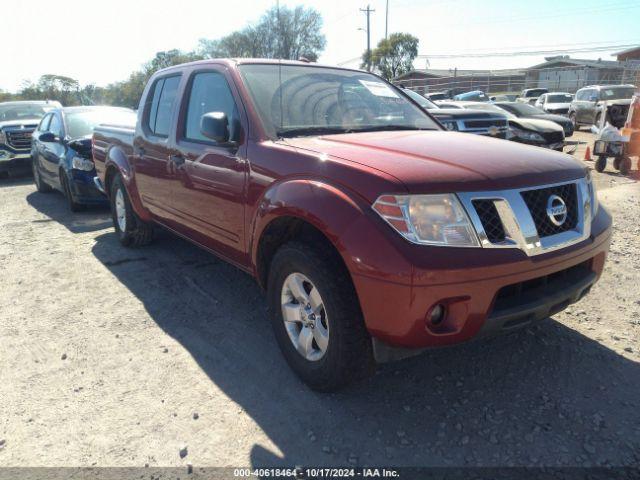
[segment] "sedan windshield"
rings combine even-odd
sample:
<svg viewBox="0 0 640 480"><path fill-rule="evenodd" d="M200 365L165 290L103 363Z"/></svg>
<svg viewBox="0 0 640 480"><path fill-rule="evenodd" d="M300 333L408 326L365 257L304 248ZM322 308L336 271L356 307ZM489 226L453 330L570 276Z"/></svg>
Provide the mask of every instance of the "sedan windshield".
<svg viewBox="0 0 640 480"><path fill-rule="evenodd" d="M49 106L36 104L9 104L7 105L0 105L0 122L7 121L18 121L24 119L38 119L44 116L46 112L54 108L53 106Z"/></svg>
<svg viewBox="0 0 640 480"><path fill-rule="evenodd" d="M422 107L428 109L438 109L439 107L431 101L418 93L409 89L404 89L404 92L412 99Z"/></svg>
<svg viewBox="0 0 640 480"><path fill-rule="evenodd" d="M65 121L69 137L75 139L85 137L91 135L95 127L102 124L109 125L135 125L136 119L136 114L131 110L124 108L101 107L103 108L97 108L83 109L75 111L65 112Z"/></svg>
<svg viewBox="0 0 640 480"><path fill-rule="evenodd" d="M394 88L376 76L362 72L311 66L268 64L246 64L239 67L243 79L246 84L266 131L273 137L300 136L364 131L441 129L436 122Z"/></svg>
<svg viewBox="0 0 640 480"><path fill-rule="evenodd" d="M547 93L547 89L531 89L527 91L526 91L524 95L525 98L538 97L543 94Z"/></svg>
<svg viewBox="0 0 640 480"><path fill-rule="evenodd" d="M547 103L569 103L573 100L573 95L569 94L551 94L547 96Z"/></svg>
<svg viewBox="0 0 640 480"><path fill-rule="evenodd" d="M603 88L601 91L601 99L604 100L631 99L635 89L632 87L612 87L610 88Z"/></svg>

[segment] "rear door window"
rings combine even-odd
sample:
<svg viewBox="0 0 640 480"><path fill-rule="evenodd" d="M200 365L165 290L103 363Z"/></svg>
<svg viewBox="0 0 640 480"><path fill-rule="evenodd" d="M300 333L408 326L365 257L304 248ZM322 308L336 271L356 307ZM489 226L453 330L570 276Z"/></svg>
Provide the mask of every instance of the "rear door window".
<svg viewBox="0 0 640 480"><path fill-rule="evenodd" d="M153 134L162 137L168 137L171 125L171 118L177 94L180 81L180 75L158 79L154 84L151 104L149 107L149 112L145 124L149 131Z"/></svg>

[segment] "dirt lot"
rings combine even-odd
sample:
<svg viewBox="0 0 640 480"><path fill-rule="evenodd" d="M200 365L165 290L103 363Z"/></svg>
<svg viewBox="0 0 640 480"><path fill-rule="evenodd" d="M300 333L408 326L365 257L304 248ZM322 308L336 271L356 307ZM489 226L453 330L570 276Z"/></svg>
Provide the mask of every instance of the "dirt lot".
<svg viewBox="0 0 640 480"><path fill-rule="evenodd" d="M437 351L380 368L374 378L338 394L323 395L310 392L290 372L273 340L261 292L248 276L183 241L164 233L148 249L126 250L118 246L107 211L94 210L74 215L68 213L61 195L36 193L30 179L0 180L0 466L198 466L329 465L340 464L381 465L639 465L640 450L640 185L610 170L596 176L602 202L615 216L615 234L605 275L587 298L558 316L511 335ZM188 454L182 459L178 452L186 445Z"/></svg>

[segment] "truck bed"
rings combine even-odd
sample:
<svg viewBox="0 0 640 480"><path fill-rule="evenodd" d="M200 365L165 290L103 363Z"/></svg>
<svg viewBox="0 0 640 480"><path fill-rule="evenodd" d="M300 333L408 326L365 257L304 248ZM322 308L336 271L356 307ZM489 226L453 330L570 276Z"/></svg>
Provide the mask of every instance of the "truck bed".
<svg viewBox="0 0 640 480"><path fill-rule="evenodd" d="M104 185L106 172L105 163L108 155L116 153L127 158L128 161L133 152L133 141L135 133L135 125L101 125L96 127L93 134L92 149L92 154L98 178Z"/></svg>

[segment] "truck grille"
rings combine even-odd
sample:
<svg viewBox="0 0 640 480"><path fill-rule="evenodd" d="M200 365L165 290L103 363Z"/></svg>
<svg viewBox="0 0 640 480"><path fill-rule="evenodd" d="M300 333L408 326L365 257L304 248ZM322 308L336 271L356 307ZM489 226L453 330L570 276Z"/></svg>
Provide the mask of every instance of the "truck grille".
<svg viewBox="0 0 640 480"><path fill-rule="evenodd" d="M472 202L481 221L488 239L492 243L498 243L505 240L506 236L504 228L498 212L495 205L494 200L488 199L479 199Z"/></svg>
<svg viewBox="0 0 640 480"><path fill-rule="evenodd" d="M465 127L470 128L476 129L481 128L487 129L491 126L502 127L506 128L507 124L506 120L498 120L488 119L486 120L464 120Z"/></svg>
<svg viewBox="0 0 640 480"><path fill-rule="evenodd" d="M529 209L537 230L540 237L545 237L574 229L577 225L578 217L576 185L573 183L539 189L520 192ZM563 199L566 205L567 211L567 215L566 219L562 225L558 226L552 223L547 213L547 204L548 200L551 195L556 195Z"/></svg>
<svg viewBox="0 0 640 480"><path fill-rule="evenodd" d="M12 131L10 130L5 132L8 146L17 150L30 150L31 146L31 137L34 130L16 130Z"/></svg>

